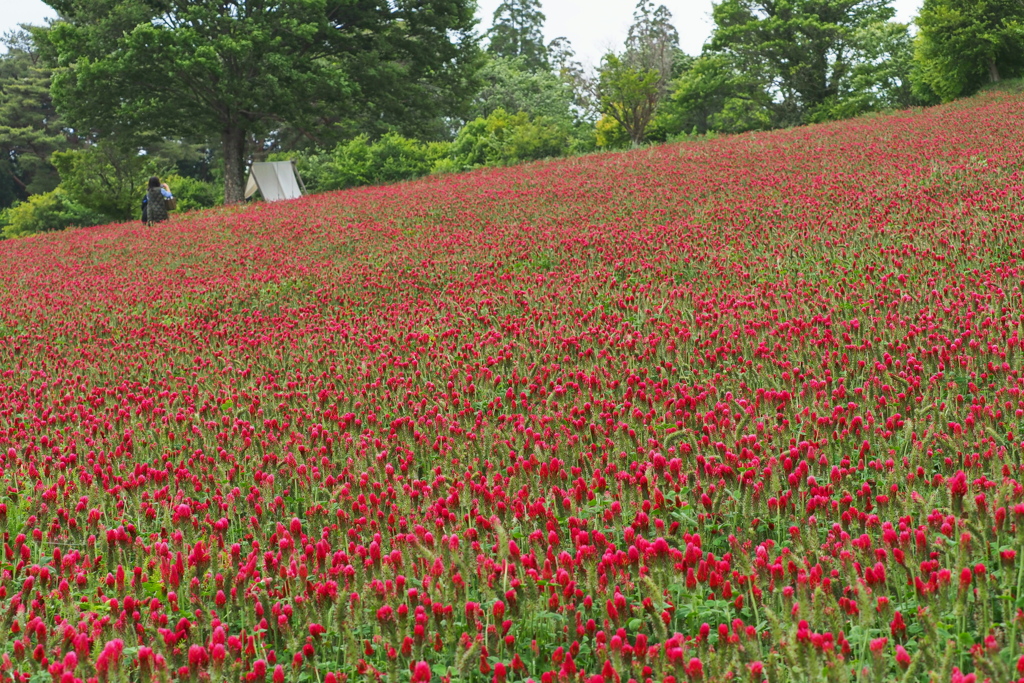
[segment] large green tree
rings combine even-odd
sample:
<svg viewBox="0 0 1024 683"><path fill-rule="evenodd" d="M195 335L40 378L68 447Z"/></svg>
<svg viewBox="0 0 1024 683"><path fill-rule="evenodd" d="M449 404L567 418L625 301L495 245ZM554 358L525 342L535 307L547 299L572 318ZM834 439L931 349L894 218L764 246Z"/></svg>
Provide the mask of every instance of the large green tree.
<svg viewBox="0 0 1024 683"><path fill-rule="evenodd" d="M708 52L726 55L731 63L748 77L762 83L771 97L774 125L794 125L811 121L822 107L831 108L851 94L853 69L860 60L857 34L868 25L890 21L894 14L890 0L722 0L714 5L713 16L716 26L708 47Z"/></svg>
<svg viewBox="0 0 1024 683"><path fill-rule="evenodd" d="M511 113L524 112L533 117L540 116L567 124L572 123L574 93L571 85L564 77L547 70L531 70L524 58L510 58L496 57L489 60L478 73L483 86L474 97L470 111L471 119L487 117L499 108Z"/></svg>
<svg viewBox="0 0 1024 683"><path fill-rule="evenodd" d="M842 97L835 98L832 105L819 107L818 120L846 118L870 111L908 107L923 102L914 94L911 81L913 62L913 41L908 25L892 21L874 21L861 26L852 36L853 52L855 56L850 73L849 82Z"/></svg>
<svg viewBox="0 0 1024 683"><path fill-rule="evenodd" d="M71 142L54 107L50 94L50 73L35 48L29 31L21 30L6 34L0 41L7 50L0 57L0 209L8 206L15 201L52 190L58 183L57 171L50 162L52 152L67 148Z"/></svg>
<svg viewBox="0 0 1024 683"><path fill-rule="evenodd" d="M1020 0L924 0L916 22L919 28L915 48L914 88L924 99L948 101L974 92L987 82L997 82L1004 78L1020 76L1024 71L1024 2Z"/></svg>
<svg viewBox="0 0 1024 683"><path fill-rule="evenodd" d="M735 64L728 54L708 53L696 58L675 83L675 88L659 110L659 121L669 134L688 133L705 134L709 132L733 133L770 128L772 124L770 111L771 99L763 84Z"/></svg>
<svg viewBox="0 0 1024 683"><path fill-rule="evenodd" d="M678 46L678 32L671 23L672 15L664 5L656 5L650 0L639 0L634 12L634 20L629 29L622 54L607 53L602 60L594 85L595 96L600 113L605 117L605 125L610 119L623 129L634 146L644 141L647 129L654 118L659 105L668 91L676 65L681 63L683 55Z"/></svg>
<svg viewBox="0 0 1024 683"><path fill-rule="evenodd" d="M81 149L56 152L52 158L59 172L61 181L60 187L66 196L86 209L118 221L125 221L137 216L148 178L165 170L162 160L138 152L134 146L119 144L116 140L108 139Z"/></svg>
<svg viewBox="0 0 1024 683"><path fill-rule="evenodd" d="M392 129L417 135L441 133L437 123L443 115L462 116L473 82L478 50L472 30L475 23L473 0L394 0L387 2L340 0L293 0L275 4L264 0L48 0L60 18L45 34L57 66L52 90L58 109L75 125L102 134L175 136L218 143L224 166L225 202L241 201L247 147L253 139L265 140L283 128L311 132L340 124L377 133Z"/></svg>
<svg viewBox="0 0 1024 683"><path fill-rule="evenodd" d="M543 26L546 18L540 8L540 0L504 0L494 12L492 26L487 33L488 41L487 51L494 56L506 58L519 58L524 62L528 70L547 70L547 50L543 37Z"/></svg>
<svg viewBox="0 0 1024 683"><path fill-rule="evenodd" d="M634 19L628 31L623 58L628 65L641 71L654 70L659 73L659 86L664 93L673 74L673 67L677 62L679 50L679 40L678 31L672 23L672 15L665 5L656 5L650 0L640 0L634 11Z"/></svg>
<svg viewBox="0 0 1024 683"><path fill-rule="evenodd" d="M596 91L601 113L617 122L628 135L632 144L636 146L643 142L646 130L652 120L661 97L662 77L657 69L633 66L614 53L609 53L604 56L597 78Z"/></svg>

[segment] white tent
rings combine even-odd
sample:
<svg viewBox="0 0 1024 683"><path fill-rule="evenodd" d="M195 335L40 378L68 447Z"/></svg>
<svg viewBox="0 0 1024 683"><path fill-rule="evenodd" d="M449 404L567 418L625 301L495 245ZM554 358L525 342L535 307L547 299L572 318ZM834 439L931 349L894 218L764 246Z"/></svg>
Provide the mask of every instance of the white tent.
<svg viewBox="0 0 1024 683"><path fill-rule="evenodd" d="M279 161L277 162L257 162L252 164L245 190L245 199L250 198L258 189L265 200L272 201L301 197L305 189L300 178L294 161Z"/></svg>

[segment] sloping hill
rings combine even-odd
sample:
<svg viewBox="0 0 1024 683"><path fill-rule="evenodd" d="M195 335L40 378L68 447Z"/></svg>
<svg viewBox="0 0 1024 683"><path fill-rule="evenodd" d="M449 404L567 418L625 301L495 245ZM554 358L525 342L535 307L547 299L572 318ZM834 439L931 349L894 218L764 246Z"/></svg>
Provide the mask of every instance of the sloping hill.
<svg viewBox="0 0 1024 683"><path fill-rule="evenodd" d="M0 243L0 423L6 556L0 592L16 671L108 677L116 669L260 679L278 664L289 681L366 674L396 680L498 680L686 679L831 680L910 674L910 680L949 680L953 667L1010 681L1019 655L1024 496L1021 480L1024 170L1021 94L990 93L956 105L791 130L502 169L191 215L156 226L111 225Z"/></svg>

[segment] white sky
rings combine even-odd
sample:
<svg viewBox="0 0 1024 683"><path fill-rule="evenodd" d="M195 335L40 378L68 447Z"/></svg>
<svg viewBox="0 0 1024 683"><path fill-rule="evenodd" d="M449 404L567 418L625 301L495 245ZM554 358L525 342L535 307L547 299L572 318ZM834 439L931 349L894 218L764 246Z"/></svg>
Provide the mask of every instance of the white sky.
<svg viewBox="0 0 1024 683"><path fill-rule="evenodd" d="M610 49L621 49L636 4L635 0L542 0L542 8L546 16L545 35L548 40L558 36L566 36L572 44L580 60L586 65L596 65L604 53ZM674 23L679 32L682 50L691 54L698 54L712 27L710 16L712 0L659 0L672 12ZM48 17L54 17L53 11L40 0L0 0L0 33L13 29L20 23L41 24ZM909 22L918 11L922 0L892 0L899 21ZM478 0L481 33L490 26L493 13L502 0Z"/></svg>

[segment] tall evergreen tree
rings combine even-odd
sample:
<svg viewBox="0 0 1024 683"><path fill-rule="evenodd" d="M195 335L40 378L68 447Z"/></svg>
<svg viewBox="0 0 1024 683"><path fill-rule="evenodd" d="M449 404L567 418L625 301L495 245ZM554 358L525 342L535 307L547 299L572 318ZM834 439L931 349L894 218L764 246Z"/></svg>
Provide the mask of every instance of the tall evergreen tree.
<svg viewBox="0 0 1024 683"><path fill-rule="evenodd" d="M57 185L59 179L50 159L51 153L68 147L69 139L55 110L50 94L51 71L43 64L28 31L21 30L7 34L0 40L8 50L0 56L0 208L10 205L13 201L51 190Z"/></svg>
<svg viewBox="0 0 1024 683"><path fill-rule="evenodd" d="M665 5L656 6L652 0L640 0L634 12L634 20L628 32L625 44L624 60L629 66L639 70L655 70L659 75L659 86L663 92L667 88L679 50L679 33L672 23L672 15Z"/></svg>
<svg viewBox="0 0 1024 683"><path fill-rule="evenodd" d="M675 64L681 53L678 47L678 33L672 23L672 15L664 5L655 6L653 0L639 0L634 13L634 20L629 29L622 55L609 53L604 56L594 86L599 112L622 127L634 146L644 141L647 129L654 118L659 105L667 93Z"/></svg>
<svg viewBox="0 0 1024 683"><path fill-rule="evenodd" d="M492 27L487 33L488 43L487 52L493 55L506 58L521 58L528 69L539 70L548 68L547 51L543 37L543 27L546 17L540 9L540 0L504 0L494 12Z"/></svg>

